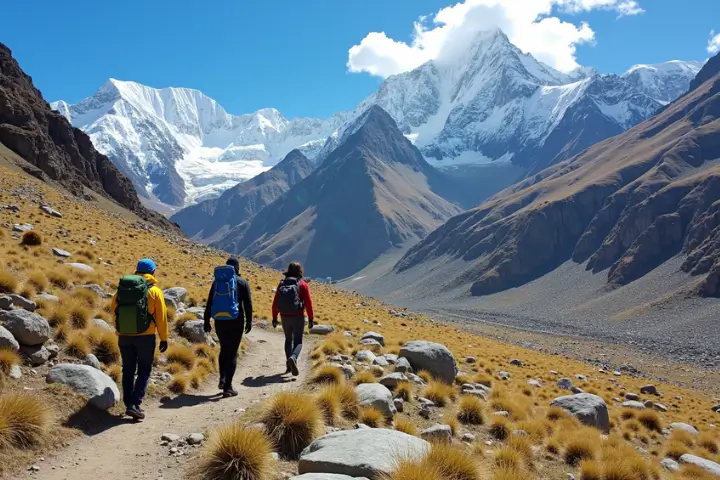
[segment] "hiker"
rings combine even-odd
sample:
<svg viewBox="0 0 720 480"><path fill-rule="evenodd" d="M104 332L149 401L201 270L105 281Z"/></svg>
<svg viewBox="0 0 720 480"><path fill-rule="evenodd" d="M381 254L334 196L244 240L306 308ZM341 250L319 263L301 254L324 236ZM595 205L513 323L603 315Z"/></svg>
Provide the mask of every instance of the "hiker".
<svg viewBox="0 0 720 480"><path fill-rule="evenodd" d="M272 324L275 329L278 324L278 313L281 317L282 325L285 336L286 374L290 373L294 376L298 376L299 372L297 364L301 351L305 324L303 312L307 312L309 328L312 329L314 321L314 313L309 286L303 279L304 274L302 265L298 262L291 262L284 274L285 278L281 280L276 290L272 306Z"/></svg>
<svg viewBox="0 0 720 480"><path fill-rule="evenodd" d="M155 277L156 266L152 259L143 259L138 262L135 274L123 276L119 283L118 289L112 299L111 309L115 314L116 331L122 362L122 378L123 400L126 407L125 414L136 420L144 420L145 414L141 406L147 387L153 364L156 344L156 333L160 338L159 351L166 352L168 345L168 332L167 311L163 293L157 286L157 281Z"/></svg>
<svg viewBox="0 0 720 480"><path fill-rule="evenodd" d="M223 391L223 398L233 397L238 395L232 384L237 365L237 357L243 334L251 332L253 315L251 295L249 283L239 274L239 262L237 258L232 257L227 260L226 265L216 267L214 272L215 278L209 293L204 316L204 331L208 334L211 330L210 318L214 318L215 328L220 344L219 364L220 378L218 388Z"/></svg>

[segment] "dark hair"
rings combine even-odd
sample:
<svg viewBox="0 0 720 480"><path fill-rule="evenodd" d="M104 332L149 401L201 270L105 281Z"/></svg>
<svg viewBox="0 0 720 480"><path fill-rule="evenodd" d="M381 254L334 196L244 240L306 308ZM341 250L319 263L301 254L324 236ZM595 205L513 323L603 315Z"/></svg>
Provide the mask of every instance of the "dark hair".
<svg viewBox="0 0 720 480"><path fill-rule="evenodd" d="M236 275L240 275L239 268L239 260L235 257L231 257L227 259L226 264L227 265L233 266L235 271Z"/></svg>
<svg viewBox="0 0 720 480"><path fill-rule="evenodd" d="M288 277L301 278L304 276L304 272L302 264L298 262L293 262L289 264L289 265L284 275Z"/></svg>

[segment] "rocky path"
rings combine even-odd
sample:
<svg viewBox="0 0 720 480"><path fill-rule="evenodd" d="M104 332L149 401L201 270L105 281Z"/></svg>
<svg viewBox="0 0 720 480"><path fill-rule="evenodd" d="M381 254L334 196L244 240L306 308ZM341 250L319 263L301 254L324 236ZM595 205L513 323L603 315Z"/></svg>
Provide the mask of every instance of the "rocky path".
<svg viewBox="0 0 720 480"><path fill-rule="evenodd" d="M155 400L144 406L147 417L143 422L136 423L113 417L104 425L98 425L67 448L37 463L40 470L23 472L14 479L73 480L94 480L107 476L123 479L169 480L187 478L187 468L198 451L198 447L184 446L178 447L182 454L170 454L171 445L161 445L161 436L166 433L176 434L183 438L192 433L207 434L209 429L238 417L240 409L245 409L279 391L296 388L304 379L302 374L296 379L279 375L284 371L283 336L256 328L249 335L250 344L240 360L234 383L240 396L223 400L218 393L216 379L209 379L201 389L165 402ZM301 372L307 371L307 355L310 349L309 340L306 336Z"/></svg>

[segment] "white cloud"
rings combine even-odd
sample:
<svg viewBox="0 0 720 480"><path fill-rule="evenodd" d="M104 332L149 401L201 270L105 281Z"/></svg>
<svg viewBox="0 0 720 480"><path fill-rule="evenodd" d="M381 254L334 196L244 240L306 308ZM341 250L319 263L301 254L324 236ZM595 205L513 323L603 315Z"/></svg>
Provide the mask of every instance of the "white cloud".
<svg viewBox="0 0 720 480"><path fill-rule="evenodd" d="M717 54L720 50L720 33L717 33L713 30L711 30L709 37L707 48L708 53L713 54Z"/></svg>
<svg viewBox="0 0 720 480"><path fill-rule="evenodd" d="M376 76L385 77L410 70L432 59L443 60L462 50L479 32L496 28L502 29L513 44L547 64L562 71L569 71L578 67L575 54L577 45L594 41L594 32L586 22L574 23L562 20L552 15L554 11L577 14L599 9L616 11L620 16L644 13L636 0L464 0L459 3L439 10L429 22L426 16L415 22L412 40L410 44L390 38L383 32L370 32L361 42L350 49L347 66L350 72L366 72Z"/></svg>

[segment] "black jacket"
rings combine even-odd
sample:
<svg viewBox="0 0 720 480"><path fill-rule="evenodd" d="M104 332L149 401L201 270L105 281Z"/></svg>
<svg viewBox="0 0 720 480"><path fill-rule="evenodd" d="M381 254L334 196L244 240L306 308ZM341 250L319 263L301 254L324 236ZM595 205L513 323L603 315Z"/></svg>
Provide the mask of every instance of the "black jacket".
<svg viewBox="0 0 720 480"><path fill-rule="evenodd" d="M238 304L240 308L238 317L236 320L244 326L246 320L252 323L253 315L251 292L249 284L245 279L238 275L236 275L236 280L237 288L236 292L237 296ZM212 303L215 291L215 284L213 281L208 297L204 316L204 320L206 323L210 321L211 315Z"/></svg>

